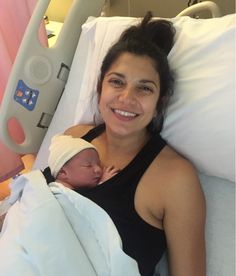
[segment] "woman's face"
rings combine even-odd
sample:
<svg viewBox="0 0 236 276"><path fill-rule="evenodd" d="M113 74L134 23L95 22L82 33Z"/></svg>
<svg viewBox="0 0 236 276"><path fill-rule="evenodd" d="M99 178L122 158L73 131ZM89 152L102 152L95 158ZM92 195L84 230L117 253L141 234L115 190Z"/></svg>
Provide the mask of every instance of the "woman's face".
<svg viewBox="0 0 236 276"><path fill-rule="evenodd" d="M155 70L153 61L148 56L140 56L128 53L123 53L112 65L105 75L102 84L102 89L99 104L99 108L103 119L107 127L113 132L119 135L127 135L132 133L146 130L146 127L155 115L157 102L160 94L160 80L159 75Z"/></svg>

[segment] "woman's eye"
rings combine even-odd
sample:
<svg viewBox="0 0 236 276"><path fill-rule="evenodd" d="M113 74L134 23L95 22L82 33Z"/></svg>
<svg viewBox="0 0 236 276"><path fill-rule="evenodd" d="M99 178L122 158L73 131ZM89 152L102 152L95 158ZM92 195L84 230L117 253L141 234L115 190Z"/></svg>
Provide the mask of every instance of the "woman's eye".
<svg viewBox="0 0 236 276"><path fill-rule="evenodd" d="M119 79L111 79L108 81L113 87L117 88L122 86L123 85L123 81Z"/></svg>
<svg viewBox="0 0 236 276"><path fill-rule="evenodd" d="M140 86L139 85L139 89L140 91L145 93L146 94L153 93L154 90L152 89L154 88L144 85Z"/></svg>

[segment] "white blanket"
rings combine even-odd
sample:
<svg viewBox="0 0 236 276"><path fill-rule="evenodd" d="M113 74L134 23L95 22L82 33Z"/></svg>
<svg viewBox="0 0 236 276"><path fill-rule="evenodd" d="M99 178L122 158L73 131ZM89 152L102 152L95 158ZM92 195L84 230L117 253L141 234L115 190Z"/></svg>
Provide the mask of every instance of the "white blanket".
<svg viewBox="0 0 236 276"><path fill-rule="evenodd" d="M7 214L0 236L0 276L26 276L37 275L54 276L67 275L71 276L75 275L88 276L92 275L111 276L127 275L132 276L140 275L135 261L123 252L120 237L112 221L105 211L94 203L71 190L57 183L53 183L48 186L41 172L37 170L21 176L13 182L11 195L9 201L13 204Z"/></svg>

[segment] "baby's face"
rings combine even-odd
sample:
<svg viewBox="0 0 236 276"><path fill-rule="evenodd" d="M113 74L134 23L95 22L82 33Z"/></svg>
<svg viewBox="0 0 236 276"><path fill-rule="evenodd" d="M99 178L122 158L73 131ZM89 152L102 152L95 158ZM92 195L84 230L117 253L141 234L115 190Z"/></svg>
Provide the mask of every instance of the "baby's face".
<svg viewBox="0 0 236 276"><path fill-rule="evenodd" d="M101 178L102 174L102 168L100 160L97 151L93 149L85 149L76 155L65 165L64 169L68 170L67 171L68 181L70 185L74 188L86 188L86 187L90 188L96 186L99 182Z"/></svg>

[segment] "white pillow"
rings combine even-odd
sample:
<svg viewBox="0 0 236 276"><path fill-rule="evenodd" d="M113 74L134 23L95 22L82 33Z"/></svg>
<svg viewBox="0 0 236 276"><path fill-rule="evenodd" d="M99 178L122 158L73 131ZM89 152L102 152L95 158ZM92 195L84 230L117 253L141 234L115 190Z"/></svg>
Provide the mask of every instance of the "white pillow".
<svg viewBox="0 0 236 276"><path fill-rule="evenodd" d="M169 56L170 65L176 75L176 79L175 92L168 111L162 135L172 146L194 163L198 170L206 174L228 179L235 182L234 169L235 171L234 148L235 141L234 138L235 129L234 116L234 110L235 104L234 99L236 86L235 79L235 46L236 32L235 15L229 15L224 17L204 20L198 20L187 17L179 18L173 21L177 31L176 42Z"/></svg>
<svg viewBox="0 0 236 276"><path fill-rule="evenodd" d="M176 27L176 42L169 55L170 65L176 75L176 83L175 92L169 107L162 135L168 142L172 146L182 154L192 161L198 170L206 174L228 179L234 182L234 113L235 73L235 35L236 27L235 22L236 16L232 14L220 18L204 19L194 19L187 17L180 17L171 19ZM51 136L74 124L93 122L94 112L97 108L96 95L96 85L99 69L103 58L107 50L113 42L117 40L122 31L130 25L137 23L137 18L109 17L107 18L98 18L91 20L83 26L83 30L73 62L67 86L49 129L43 146L36 161L36 167L45 160L48 146ZM92 105L90 99L94 99ZM39 155L44 152L44 156Z"/></svg>

